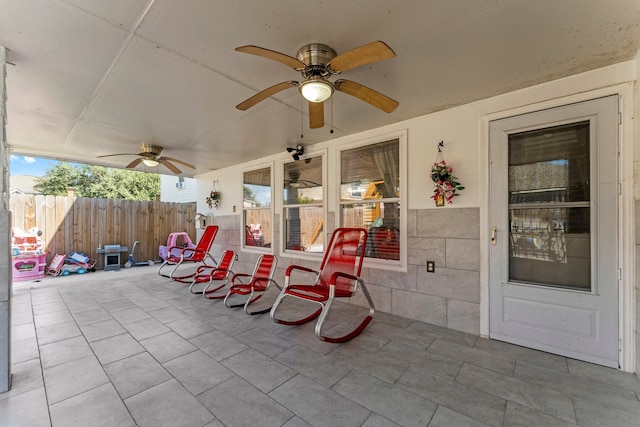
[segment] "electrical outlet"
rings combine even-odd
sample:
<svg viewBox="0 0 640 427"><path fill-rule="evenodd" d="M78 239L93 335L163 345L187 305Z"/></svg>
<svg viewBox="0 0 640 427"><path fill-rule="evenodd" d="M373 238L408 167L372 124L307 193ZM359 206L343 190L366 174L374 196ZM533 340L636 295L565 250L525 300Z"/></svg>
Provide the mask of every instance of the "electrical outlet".
<svg viewBox="0 0 640 427"><path fill-rule="evenodd" d="M428 272L433 273L435 272L435 262L433 261L427 261L426 266L427 273Z"/></svg>
<svg viewBox="0 0 640 427"><path fill-rule="evenodd" d="M233 205L232 210L235 214L236 211L236 207L237 206Z"/></svg>

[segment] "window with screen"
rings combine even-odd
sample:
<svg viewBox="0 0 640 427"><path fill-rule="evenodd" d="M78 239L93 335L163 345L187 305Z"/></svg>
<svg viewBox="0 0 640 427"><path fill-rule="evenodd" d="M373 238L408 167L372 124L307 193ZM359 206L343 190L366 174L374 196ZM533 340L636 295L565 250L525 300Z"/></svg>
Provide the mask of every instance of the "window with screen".
<svg viewBox="0 0 640 427"><path fill-rule="evenodd" d="M401 223L400 164L400 139L386 141L341 151L340 158L341 174L340 197L341 223L346 227L362 227L368 230L368 238L365 250L366 257L382 260L400 261L401 235L400 231Z"/></svg>
<svg viewBox="0 0 640 427"><path fill-rule="evenodd" d="M284 234L284 249L288 251L304 251L310 253L324 253L323 227L324 221L324 214L323 159L322 155L284 164L283 200Z"/></svg>
<svg viewBox="0 0 640 427"><path fill-rule="evenodd" d="M244 172L243 187L243 203L244 235L243 242L245 248L264 249L271 248L273 235L272 216L271 167L263 168Z"/></svg>

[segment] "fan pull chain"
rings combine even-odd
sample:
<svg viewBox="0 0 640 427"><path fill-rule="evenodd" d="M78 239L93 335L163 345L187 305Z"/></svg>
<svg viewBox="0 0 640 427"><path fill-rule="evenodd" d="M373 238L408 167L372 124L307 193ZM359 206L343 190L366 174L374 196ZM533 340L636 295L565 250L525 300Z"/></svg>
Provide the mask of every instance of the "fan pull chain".
<svg viewBox="0 0 640 427"><path fill-rule="evenodd" d="M304 136L303 133L303 125L304 115L303 111L304 105L304 99L305 98L301 97L300 116L300 130L301 132L300 137L302 140Z"/></svg>
<svg viewBox="0 0 640 427"><path fill-rule="evenodd" d="M330 99L331 116L330 117L330 134L332 134L334 133L333 124L333 114L334 110L333 105L333 95Z"/></svg>

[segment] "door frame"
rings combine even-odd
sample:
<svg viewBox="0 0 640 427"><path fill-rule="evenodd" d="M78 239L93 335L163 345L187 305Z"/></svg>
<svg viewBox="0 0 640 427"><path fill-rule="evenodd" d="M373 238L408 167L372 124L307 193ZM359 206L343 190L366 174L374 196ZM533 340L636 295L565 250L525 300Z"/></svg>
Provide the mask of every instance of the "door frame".
<svg viewBox="0 0 640 427"><path fill-rule="evenodd" d="M619 330L618 337L620 345L619 360L621 371L635 372L635 324L636 302L634 296L635 264L635 207L633 170L634 162L633 83L625 83L608 87L545 101L485 115L480 118L481 145L480 150L481 191L480 198L480 244L481 266L480 283L481 287L480 302L480 336L489 337L489 254L490 250L489 197L489 148L490 122L492 121L580 102L611 95L618 95L620 118L618 127L619 139L618 143L620 155L619 172L620 193L618 215L619 260L618 267L620 272L618 309L619 317Z"/></svg>

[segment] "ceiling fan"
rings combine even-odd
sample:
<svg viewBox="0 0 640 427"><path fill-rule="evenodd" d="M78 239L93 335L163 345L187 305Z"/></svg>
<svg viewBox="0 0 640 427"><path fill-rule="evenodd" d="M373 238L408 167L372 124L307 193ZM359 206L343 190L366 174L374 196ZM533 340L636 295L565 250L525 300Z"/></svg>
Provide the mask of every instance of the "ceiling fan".
<svg viewBox="0 0 640 427"><path fill-rule="evenodd" d="M237 47L236 51L252 54L280 62L300 72L304 78L303 82L293 81L288 81L276 84L256 94L237 105L237 109L244 111L263 100L291 87L297 87L302 95L308 102L309 109L310 129L324 127L324 102L336 91L348 94L368 103L385 112L390 113L398 107L398 102L374 90L363 85L349 80L341 79L332 82L328 79L333 75L342 73L363 65L395 57L395 52L382 41L376 41L351 50L339 55L329 46L318 43L308 44L299 49L296 58L275 51L252 45Z"/></svg>
<svg viewBox="0 0 640 427"><path fill-rule="evenodd" d="M142 143L141 148L142 152L138 153L124 153L96 156L99 158L127 155L137 155L139 157L131 162L125 167L128 169L132 169L142 163L150 167L154 167L162 164L175 174L180 174L182 171L171 162L175 162L181 164L190 168L195 169L193 165L178 159L173 158L160 155L163 149L163 148L157 145Z"/></svg>
<svg viewBox="0 0 640 427"><path fill-rule="evenodd" d="M289 171L289 179L284 181L284 188L307 188L320 187L322 184L313 181L302 179L300 177L300 171L295 169Z"/></svg>

